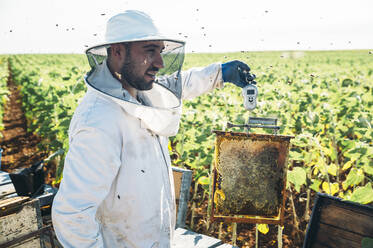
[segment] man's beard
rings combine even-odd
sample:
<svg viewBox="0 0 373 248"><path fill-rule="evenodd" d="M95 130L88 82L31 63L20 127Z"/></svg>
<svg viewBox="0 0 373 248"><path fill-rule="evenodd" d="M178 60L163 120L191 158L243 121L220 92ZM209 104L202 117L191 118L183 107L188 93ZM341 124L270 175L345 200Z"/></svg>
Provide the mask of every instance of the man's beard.
<svg viewBox="0 0 373 248"><path fill-rule="evenodd" d="M139 76L134 73L135 69L135 65L132 62L130 57L127 57L126 60L121 69L121 77L122 81L125 80L129 85L138 90L148 90L152 89L154 81L155 80L147 81L145 80L144 76ZM158 69L156 68L150 68L147 70L154 70L158 71Z"/></svg>

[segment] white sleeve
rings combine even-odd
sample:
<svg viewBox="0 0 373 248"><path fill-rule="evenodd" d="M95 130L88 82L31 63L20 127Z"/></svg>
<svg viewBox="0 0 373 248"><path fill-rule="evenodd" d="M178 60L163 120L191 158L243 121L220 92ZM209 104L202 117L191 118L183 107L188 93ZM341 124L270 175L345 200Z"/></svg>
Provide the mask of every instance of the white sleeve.
<svg viewBox="0 0 373 248"><path fill-rule="evenodd" d="M181 72L182 84L182 99L190 99L196 97L212 90L216 88L222 88L223 86L222 72L220 63L215 63L203 68L193 68L189 70Z"/></svg>
<svg viewBox="0 0 373 248"><path fill-rule="evenodd" d="M103 241L99 229L99 224L96 220L96 211L100 204L108 194L112 184L120 166L120 160L121 146L111 137L103 131L96 128L87 127L77 132L71 140L70 147L66 157L64 166L63 177L59 190L54 200L52 210L52 219L54 228L58 239L64 247L103 247Z"/></svg>

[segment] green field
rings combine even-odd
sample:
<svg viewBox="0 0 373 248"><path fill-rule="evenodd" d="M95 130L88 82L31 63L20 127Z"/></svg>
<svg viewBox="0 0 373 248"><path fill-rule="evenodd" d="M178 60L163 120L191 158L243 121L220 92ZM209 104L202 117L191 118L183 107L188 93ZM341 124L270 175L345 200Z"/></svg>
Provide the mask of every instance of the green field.
<svg viewBox="0 0 373 248"><path fill-rule="evenodd" d="M280 134L294 135L289 158L288 187L297 192L306 192L310 190L327 193L364 204L373 202L373 191L372 186L373 172L373 54L365 50L357 51L291 52L246 52L223 54L187 54L183 69L199 66L204 66L217 61L224 62L236 59L246 62L257 76L259 92L258 107L250 113L244 109L240 89L228 84L223 88L189 101L184 101L182 120L178 136L171 137L169 147L174 165L194 169L194 180L208 191L209 177L209 169L214 157L214 135L211 130L226 130L227 121L243 125L249 116L277 117L281 126ZM90 69L84 55L11 55L0 57L0 95L4 105L6 90L3 79L7 76L7 62L10 63L13 78L20 89L29 129L43 137L43 148L52 153L62 148L66 151L68 147L67 129L72 115L85 90L83 75ZM56 181L60 180L61 172L59 169Z"/></svg>
<svg viewBox="0 0 373 248"><path fill-rule="evenodd" d="M9 92L7 88L8 70L8 66L7 59L4 55L3 57L0 57L0 131L4 129L3 121L4 104L5 106L6 102L8 99L7 94L8 96ZM0 137L1 139L2 135L0 132Z"/></svg>

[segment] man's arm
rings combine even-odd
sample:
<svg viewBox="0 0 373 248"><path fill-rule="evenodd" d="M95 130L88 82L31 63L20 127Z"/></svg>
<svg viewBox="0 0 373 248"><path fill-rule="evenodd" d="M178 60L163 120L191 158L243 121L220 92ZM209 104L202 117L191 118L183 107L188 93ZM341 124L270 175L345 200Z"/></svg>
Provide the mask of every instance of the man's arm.
<svg viewBox="0 0 373 248"><path fill-rule="evenodd" d="M52 211L52 215L53 225L58 239L64 247L103 247L103 241L99 229L99 224L96 220L96 215L97 209L110 190L113 181L121 164L120 159L121 148L115 140L103 131L96 128L89 127L80 130L71 140L69 151L66 157L63 174L63 179L58 192L54 200Z"/></svg>
<svg viewBox="0 0 373 248"><path fill-rule="evenodd" d="M203 68L193 68L186 71L181 72L182 84L182 99L191 99L198 96L210 91L216 88L223 88L223 83L222 72L220 63L215 63Z"/></svg>
<svg viewBox="0 0 373 248"><path fill-rule="evenodd" d="M182 73L182 98L187 99L193 98L203 94L212 90L216 88L222 88L224 82L228 82L232 83L241 88L245 87L249 82L255 80L255 75L249 73L250 69L248 65L238 60L234 60L223 64L217 63L212 64L204 68L193 68L189 70Z"/></svg>

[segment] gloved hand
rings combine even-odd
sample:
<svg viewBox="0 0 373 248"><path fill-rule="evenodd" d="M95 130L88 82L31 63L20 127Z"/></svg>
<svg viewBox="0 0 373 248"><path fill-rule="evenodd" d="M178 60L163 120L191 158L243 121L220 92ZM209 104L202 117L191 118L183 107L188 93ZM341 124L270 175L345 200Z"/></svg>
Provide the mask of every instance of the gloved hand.
<svg viewBox="0 0 373 248"><path fill-rule="evenodd" d="M254 80L255 79L255 75L249 73L250 69L248 65L240 61L236 60L228 62L222 64L222 73L223 81L226 82L230 82L242 88L249 84L249 82ZM256 84L255 80L253 83Z"/></svg>

